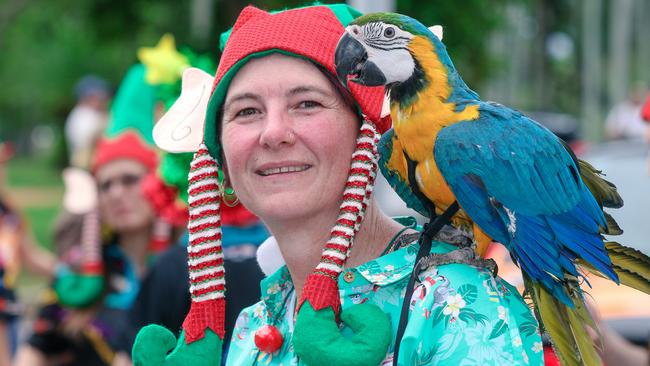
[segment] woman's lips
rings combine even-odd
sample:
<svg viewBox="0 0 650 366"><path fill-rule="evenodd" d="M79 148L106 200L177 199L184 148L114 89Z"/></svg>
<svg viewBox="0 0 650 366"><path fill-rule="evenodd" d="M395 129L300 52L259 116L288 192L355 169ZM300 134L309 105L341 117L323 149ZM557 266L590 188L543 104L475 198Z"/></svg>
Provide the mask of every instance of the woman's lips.
<svg viewBox="0 0 650 366"><path fill-rule="evenodd" d="M262 176L268 176L280 174L292 173L305 171L312 167L311 165L305 164L291 164L293 165L288 165L267 167L263 167L256 170L256 173Z"/></svg>

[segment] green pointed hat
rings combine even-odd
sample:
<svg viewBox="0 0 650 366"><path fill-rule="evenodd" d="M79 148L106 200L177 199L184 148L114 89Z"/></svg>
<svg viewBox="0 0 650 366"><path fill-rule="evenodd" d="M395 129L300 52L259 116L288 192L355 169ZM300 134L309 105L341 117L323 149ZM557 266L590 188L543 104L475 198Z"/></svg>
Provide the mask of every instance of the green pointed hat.
<svg viewBox="0 0 650 366"><path fill-rule="evenodd" d="M93 161L92 170L95 171L102 165L116 159L135 159L151 169L155 169L158 160L153 141L152 132L154 121L154 113L156 102L156 87L147 83L145 79L146 68L141 64L136 64L130 68L123 80L117 92L112 105L110 118L104 137L98 142Z"/></svg>

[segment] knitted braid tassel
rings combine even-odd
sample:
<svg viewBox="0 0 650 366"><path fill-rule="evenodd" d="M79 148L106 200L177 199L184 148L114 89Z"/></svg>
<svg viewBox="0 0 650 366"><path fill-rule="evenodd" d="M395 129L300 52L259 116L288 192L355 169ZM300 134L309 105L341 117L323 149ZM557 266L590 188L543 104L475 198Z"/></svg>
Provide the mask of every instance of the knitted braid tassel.
<svg viewBox="0 0 650 366"><path fill-rule="evenodd" d="M66 266L59 268L54 285L54 289L60 303L65 306L75 308L85 308L95 303L100 297L104 289L104 269L101 251L101 232L99 216L97 210L92 210L84 215L82 224L81 237L81 255L80 272L75 272Z"/></svg>
<svg viewBox="0 0 650 366"><path fill-rule="evenodd" d="M224 333L225 305L225 275L222 250L220 205L221 197L219 193L218 164L209 154L206 146L202 144L192 160L189 176L189 209L190 217L188 227L189 232L188 261L191 297L192 301L190 310L183 323L183 330L177 341L173 333L163 327L156 325L149 325L141 329L136 338L132 353L134 365L143 366L220 365Z"/></svg>
<svg viewBox="0 0 650 366"><path fill-rule="evenodd" d="M320 262L306 280L297 308L297 315L293 338L294 351L309 366L342 365L378 365L385 357L390 342L391 330L389 318L380 308L372 304L357 304L342 312L339 295L338 278L343 271L351 250L355 235L358 231L370 199L377 170L377 144L379 140L379 134L372 122L365 120L360 131L341 205L338 217L323 251ZM354 331L354 337L343 337L338 325L339 319Z"/></svg>

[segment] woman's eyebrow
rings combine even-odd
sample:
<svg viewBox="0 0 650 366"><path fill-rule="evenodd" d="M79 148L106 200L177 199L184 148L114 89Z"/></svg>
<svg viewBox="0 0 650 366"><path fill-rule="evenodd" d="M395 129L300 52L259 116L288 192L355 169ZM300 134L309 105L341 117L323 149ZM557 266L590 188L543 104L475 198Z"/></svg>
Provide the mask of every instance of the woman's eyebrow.
<svg viewBox="0 0 650 366"><path fill-rule="evenodd" d="M248 99L259 100L260 96L256 94L249 92L245 92L243 93L235 94L227 99L224 105L224 110L228 110L229 107L235 102Z"/></svg>
<svg viewBox="0 0 650 366"><path fill-rule="evenodd" d="M325 95L329 95L330 94L328 90L316 86L310 85L302 85L291 89L287 92L287 96L293 96L298 94L310 92L314 92Z"/></svg>

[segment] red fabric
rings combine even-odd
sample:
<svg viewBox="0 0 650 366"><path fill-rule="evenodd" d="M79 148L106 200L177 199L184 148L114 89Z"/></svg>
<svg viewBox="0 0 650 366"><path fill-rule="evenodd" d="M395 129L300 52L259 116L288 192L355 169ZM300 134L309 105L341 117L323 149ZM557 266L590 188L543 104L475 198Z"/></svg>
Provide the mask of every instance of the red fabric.
<svg viewBox="0 0 650 366"><path fill-rule="evenodd" d="M334 61L335 48L344 31L343 27L333 12L325 6L319 6L289 10L275 14L271 14L251 6L247 6L240 14L234 26L221 58L216 74L213 86L213 92L216 87L228 70L240 60L251 54L273 49L279 49L299 55L303 55L328 69L332 74L336 76ZM390 118L380 118L384 97L384 87L365 87L350 82L350 90L365 116L375 123L380 133L385 132L390 126Z"/></svg>
<svg viewBox="0 0 650 366"><path fill-rule="evenodd" d="M103 275L104 271L103 261L98 261L100 262L91 262L82 264L81 268L81 272L84 274L89 275Z"/></svg>
<svg viewBox="0 0 650 366"><path fill-rule="evenodd" d="M236 206L230 207L224 204L220 206L222 213L221 220L223 225L241 227L250 225L259 221L258 217L249 211L239 202Z"/></svg>
<svg viewBox="0 0 650 366"><path fill-rule="evenodd" d="M224 298L217 299L199 302L192 302L190 310L183 323L182 327L185 332L185 342L189 344L204 337L206 329L210 329L218 335L222 339L224 338L225 300Z"/></svg>
<svg viewBox="0 0 650 366"><path fill-rule="evenodd" d="M559 360L551 346L544 346L544 365L547 366L561 366L561 364Z"/></svg>
<svg viewBox="0 0 650 366"><path fill-rule="evenodd" d="M645 121L650 123L650 95L649 95L644 104L641 112L642 117Z"/></svg>
<svg viewBox="0 0 650 366"><path fill-rule="evenodd" d="M311 306L317 311L327 307L332 307L337 319L339 318L341 307L339 295L338 282L330 277L318 274L310 274L307 279L304 285L302 294L297 309L299 311L304 302L308 300Z"/></svg>
<svg viewBox="0 0 650 366"><path fill-rule="evenodd" d="M155 170L158 163L158 158L155 150L144 142L137 132L133 131L126 131L113 138L109 138L103 137L98 141L92 164L92 171L96 172L98 168L109 162L120 159L131 159L140 162L151 170Z"/></svg>
<svg viewBox="0 0 650 366"><path fill-rule="evenodd" d="M153 170L142 179L141 186L143 194L151 204L156 214L172 226L179 227L186 226L189 215L187 207L181 202L177 200L178 194L178 189L172 186L166 185Z"/></svg>

